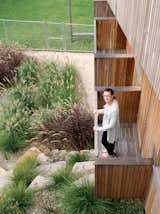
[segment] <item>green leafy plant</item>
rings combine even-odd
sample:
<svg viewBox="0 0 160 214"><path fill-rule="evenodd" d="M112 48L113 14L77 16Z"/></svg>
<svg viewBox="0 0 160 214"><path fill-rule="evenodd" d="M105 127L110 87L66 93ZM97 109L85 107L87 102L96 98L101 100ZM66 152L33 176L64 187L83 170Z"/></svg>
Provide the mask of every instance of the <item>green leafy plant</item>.
<svg viewBox="0 0 160 214"><path fill-rule="evenodd" d="M38 171L37 167L39 164L38 160L36 159L38 158L32 157L28 157L18 163L15 167L13 173L13 175L12 180L14 184L18 185L20 181L21 182L22 182L26 184L26 187L29 186L33 179L38 175Z"/></svg>
<svg viewBox="0 0 160 214"><path fill-rule="evenodd" d="M47 64L42 67L43 73L40 78L40 80L38 84L38 90L39 92L37 97L37 101L40 105L41 106L45 107L54 108L58 103L62 106L66 106L66 105L69 99L70 102L77 102L78 98L77 88L76 83L76 70L71 66L66 66L61 68L54 63L50 63L52 64Z"/></svg>
<svg viewBox="0 0 160 214"><path fill-rule="evenodd" d="M86 181L79 185L72 184L69 186L65 186L62 191L61 204L65 214L75 214L73 213L80 214L89 214L87 213L94 214L102 214L109 213L113 214L115 209L115 205L113 204L111 200L104 200L96 198L95 194L94 185L88 181Z"/></svg>
<svg viewBox="0 0 160 214"><path fill-rule="evenodd" d="M87 161L89 160L89 156L87 154L83 154L77 153L76 154L70 155L70 158L69 156L67 163L69 164L67 165L73 166L76 162L80 162Z"/></svg>
<svg viewBox="0 0 160 214"><path fill-rule="evenodd" d="M20 182L16 185L17 184L13 184L6 189L5 192L6 198L11 198L16 202L17 202L19 208L21 212L26 212L26 211L32 204L32 192L28 190L26 190L26 184L21 181L22 182Z"/></svg>
<svg viewBox="0 0 160 214"><path fill-rule="evenodd" d="M50 177L53 179L53 183L48 186L50 188L58 189L59 188L72 182L76 179L76 177L72 172L71 168L69 167L59 170Z"/></svg>
<svg viewBox="0 0 160 214"><path fill-rule="evenodd" d="M116 211L115 213L118 214L125 214L123 213L130 214L144 214L145 212L142 202L140 200L136 200L130 199L132 200L127 200L119 202L117 206Z"/></svg>
<svg viewBox="0 0 160 214"><path fill-rule="evenodd" d="M19 107L24 110L28 112L28 114L32 113L34 109L38 109L38 104L36 102L35 97L36 91L36 87L34 85L29 87L29 86L24 85L20 84L18 84L14 86L9 92L9 98L12 100L17 100L15 101L19 102Z"/></svg>
<svg viewBox="0 0 160 214"><path fill-rule="evenodd" d="M20 103L16 101L12 102L7 100L8 101L1 106L0 114L1 118L0 123L0 149L5 152L15 152L24 147L25 145L25 139L26 139L30 136L29 129L31 121L31 119L28 115L28 112L27 112L20 107Z"/></svg>
<svg viewBox="0 0 160 214"><path fill-rule="evenodd" d="M18 67L17 72L16 78L17 82L21 83L23 85L28 85L26 86L32 85L37 83L39 76L39 72L40 68L36 62L32 60L28 60L24 61L21 65L21 66Z"/></svg>
<svg viewBox="0 0 160 214"><path fill-rule="evenodd" d="M20 212L18 204L14 199L7 197L3 194L4 195L0 195L0 214L20 214Z"/></svg>

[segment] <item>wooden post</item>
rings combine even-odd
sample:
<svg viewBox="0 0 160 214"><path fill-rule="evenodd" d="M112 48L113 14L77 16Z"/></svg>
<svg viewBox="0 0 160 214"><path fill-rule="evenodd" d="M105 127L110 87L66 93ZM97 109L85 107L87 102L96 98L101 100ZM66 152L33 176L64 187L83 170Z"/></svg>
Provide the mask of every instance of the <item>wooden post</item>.
<svg viewBox="0 0 160 214"><path fill-rule="evenodd" d="M71 42L71 44L73 40L72 36L73 38L72 33L73 35L72 24L72 0L69 0L69 14L70 26L69 24L70 28L70 32Z"/></svg>
<svg viewBox="0 0 160 214"><path fill-rule="evenodd" d="M98 131L94 131L94 145L95 155L98 156L98 142L99 144L98 139ZM98 125L98 117L96 114L94 117L94 126L97 127Z"/></svg>
<svg viewBox="0 0 160 214"><path fill-rule="evenodd" d="M5 36L5 40L8 47L9 47L10 44L9 39L7 28L6 22L7 21L3 20L3 27Z"/></svg>
<svg viewBox="0 0 160 214"><path fill-rule="evenodd" d="M46 22L44 20L44 25L43 23L44 27L44 38L45 46L47 50L49 49L48 36L48 27Z"/></svg>

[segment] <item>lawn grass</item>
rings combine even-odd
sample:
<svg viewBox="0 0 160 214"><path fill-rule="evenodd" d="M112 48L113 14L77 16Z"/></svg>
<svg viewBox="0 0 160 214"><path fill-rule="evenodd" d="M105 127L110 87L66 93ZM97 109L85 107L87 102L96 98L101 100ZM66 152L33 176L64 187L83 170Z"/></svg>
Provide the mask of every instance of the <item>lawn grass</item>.
<svg viewBox="0 0 160 214"><path fill-rule="evenodd" d="M39 23L28 23L6 22L5 25L9 41L9 43L5 37L4 24L0 21L0 40L14 46L23 47L39 49L45 49L72 50L93 50L93 38L90 37L82 38L71 43L70 36L70 27L67 25L64 26L60 25L47 24ZM69 19L68 0L49 0L45 1L41 0L27 0L20 1L14 0L5 0L7 1L0 0L0 19L6 19L29 20L59 22L63 22L68 23ZM78 0L72 0L72 19L73 23L84 24L93 24L93 0L86 0L82 1ZM93 27L91 26L86 27L82 26L73 26L73 32L93 32ZM62 39L58 40L53 39L53 37L62 37ZM46 45L46 41L45 37L47 33L48 45ZM65 40L63 37L65 31Z"/></svg>

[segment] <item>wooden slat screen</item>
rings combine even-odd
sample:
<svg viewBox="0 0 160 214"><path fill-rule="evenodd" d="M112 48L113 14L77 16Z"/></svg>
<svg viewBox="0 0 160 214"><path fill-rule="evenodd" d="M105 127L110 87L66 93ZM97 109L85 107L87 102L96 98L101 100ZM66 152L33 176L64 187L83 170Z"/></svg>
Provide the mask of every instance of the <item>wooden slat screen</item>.
<svg viewBox="0 0 160 214"><path fill-rule="evenodd" d="M95 1L94 4L94 16L97 17L114 17L114 15L111 9L110 8L109 4L105 1Z"/></svg>
<svg viewBox="0 0 160 214"><path fill-rule="evenodd" d="M97 20L96 23L96 30L97 36L96 34L97 51L102 50L100 51L104 51L112 49L126 49L126 38L116 20Z"/></svg>
<svg viewBox="0 0 160 214"><path fill-rule="evenodd" d="M115 95L119 103L120 113L120 122L127 123L132 123L137 122L137 117L139 105L140 96L141 92L139 91L115 91ZM102 93L104 92L98 92L98 108L103 108L104 103Z"/></svg>
<svg viewBox="0 0 160 214"><path fill-rule="evenodd" d="M139 163L139 164L135 163L127 165L127 162L126 164L119 165L121 164L113 165L115 164L110 165L104 164L96 164L95 167L95 176L96 196L99 198L110 198L119 199L136 198L140 198L144 199L146 196L150 182L152 174L152 164L143 164Z"/></svg>
<svg viewBox="0 0 160 214"><path fill-rule="evenodd" d="M95 86L108 86L106 85L115 86L127 86L132 85L134 68L134 58L96 58L95 61Z"/></svg>

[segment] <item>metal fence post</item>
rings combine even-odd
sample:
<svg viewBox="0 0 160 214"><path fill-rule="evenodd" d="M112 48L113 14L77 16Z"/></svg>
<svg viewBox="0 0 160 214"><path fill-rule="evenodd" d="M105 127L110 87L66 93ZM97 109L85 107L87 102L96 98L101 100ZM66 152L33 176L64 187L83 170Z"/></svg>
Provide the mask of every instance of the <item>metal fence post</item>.
<svg viewBox="0 0 160 214"><path fill-rule="evenodd" d="M65 23L63 21L62 25L62 29L63 39L63 43L64 47L63 45L63 50L66 50L67 49L66 44L66 36L65 27Z"/></svg>
<svg viewBox="0 0 160 214"><path fill-rule="evenodd" d="M48 49L49 49L48 36L48 27L46 22L44 22L43 26L44 24L44 34L45 48Z"/></svg>
<svg viewBox="0 0 160 214"><path fill-rule="evenodd" d="M8 47L10 46L10 43L7 29L6 21L4 19L3 21L3 27L5 36L5 40Z"/></svg>

